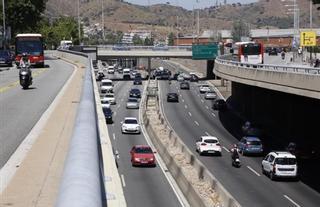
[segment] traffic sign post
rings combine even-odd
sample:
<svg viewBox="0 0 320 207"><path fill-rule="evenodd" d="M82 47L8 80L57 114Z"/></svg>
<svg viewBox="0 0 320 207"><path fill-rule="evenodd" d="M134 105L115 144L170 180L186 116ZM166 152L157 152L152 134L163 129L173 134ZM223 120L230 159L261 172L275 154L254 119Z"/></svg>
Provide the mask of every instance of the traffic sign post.
<svg viewBox="0 0 320 207"><path fill-rule="evenodd" d="M196 44L192 45L192 59L197 60L211 60L215 59L218 54L218 44Z"/></svg>
<svg viewBox="0 0 320 207"><path fill-rule="evenodd" d="M300 46L316 46L316 32L312 31L302 31L304 32L300 32Z"/></svg>

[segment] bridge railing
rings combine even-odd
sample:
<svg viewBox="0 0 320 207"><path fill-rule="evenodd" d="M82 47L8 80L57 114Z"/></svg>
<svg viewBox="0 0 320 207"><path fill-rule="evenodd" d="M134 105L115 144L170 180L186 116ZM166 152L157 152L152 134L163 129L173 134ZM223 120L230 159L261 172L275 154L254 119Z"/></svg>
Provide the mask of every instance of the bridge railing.
<svg viewBox="0 0 320 207"><path fill-rule="evenodd" d="M236 61L232 60L232 55L228 54L229 55L223 55L216 58L215 62L219 64L223 64L226 65L239 67L248 69L261 70L265 70L278 72L295 73L303 74L316 75L320 75L320 69L316 68L299 66L289 66L283 65L263 64L257 64L243 63Z"/></svg>
<svg viewBox="0 0 320 207"><path fill-rule="evenodd" d="M116 50L114 51L121 50L144 50L165 51L167 50L172 51L190 51L192 50L192 46L166 46L162 47L152 46L120 46L120 47L113 45L98 45L97 48L107 50Z"/></svg>

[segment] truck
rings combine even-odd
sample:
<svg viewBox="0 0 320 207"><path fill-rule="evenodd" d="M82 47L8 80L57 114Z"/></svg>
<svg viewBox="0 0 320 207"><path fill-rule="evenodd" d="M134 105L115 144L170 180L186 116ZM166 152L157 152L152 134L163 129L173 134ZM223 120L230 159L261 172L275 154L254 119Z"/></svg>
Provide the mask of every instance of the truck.
<svg viewBox="0 0 320 207"><path fill-rule="evenodd" d="M68 49L66 50L70 49L71 46L72 48L73 44L72 40L63 40L61 41L60 42L60 48L63 49Z"/></svg>

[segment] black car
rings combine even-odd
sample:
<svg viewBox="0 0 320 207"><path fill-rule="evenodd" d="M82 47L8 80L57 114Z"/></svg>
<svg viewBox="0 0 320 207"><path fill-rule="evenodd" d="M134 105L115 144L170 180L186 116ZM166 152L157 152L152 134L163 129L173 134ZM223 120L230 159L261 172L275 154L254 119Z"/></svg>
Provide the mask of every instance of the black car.
<svg viewBox="0 0 320 207"><path fill-rule="evenodd" d="M8 50L0 50L0 65L8 65L6 66L12 67L12 55L10 51Z"/></svg>
<svg viewBox="0 0 320 207"><path fill-rule="evenodd" d="M190 86L188 82L181 82L180 85L180 89L185 90L189 90L190 88Z"/></svg>
<svg viewBox="0 0 320 207"><path fill-rule="evenodd" d="M107 124L112 124L113 122L112 115L113 113L111 109L109 108L103 108L103 111L105 118Z"/></svg>
<svg viewBox="0 0 320 207"><path fill-rule="evenodd" d="M176 80L177 80L177 78L181 73L182 72L177 72L173 75L173 79Z"/></svg>
<svg viewBox="0 0 320 207"><path fill-rule="evenodd" d="M271 55L276 55L277 57L278 53L278 49L276 48L270 48L268 52L269 57Z"/></svg>
<svg viewBox="0 0 320 207"><path fill-rule="evenodd" d="M225 101L226 100L220 99L216 99L213 103L212 108L215 110L220 110L222 111L227 109L227 105Z"/></svg>
<svg viewBox="0 0 320 207"><path fill-rule="evenodd" d="M179 102L179 97L177 93L168 93L167 96L167 102Z"/></svg>
<svg viewBox="0 0 320 207"><path fill-rule="evenodd" d="M132 89L131 89L129 93L129 97L140 98L141 98L141 91L139 89L135 88L134 88Z"/></svg>
<svg viewBox="0 0 320 207"><path fill-rule="evenodd" d="M192 74L190 78L190 82L198 82L199 78L197 75L193 74Z"/></svg>
<svg viewBox="0 0 320 207"><path fill-rule="evenodd" d="M136 85L142 85L142 80L141 76L136 76L133 81L133 84Z"/></svg>

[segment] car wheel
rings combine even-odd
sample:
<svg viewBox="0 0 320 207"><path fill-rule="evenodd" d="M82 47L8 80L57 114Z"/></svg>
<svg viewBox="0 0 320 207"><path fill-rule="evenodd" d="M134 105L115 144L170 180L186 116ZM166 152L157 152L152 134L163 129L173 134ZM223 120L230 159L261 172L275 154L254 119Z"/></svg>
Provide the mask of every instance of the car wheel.
<svg viewBox="0 0 320 207"><path fill-rule="evenodd" d="M262 168L262 174L266 174L266 171L265 171L263 166L261 166Z"/></svg>
<svg viewBox="0 0 320 207"><path fill-rule="evenodd" d="M270 172L270 176L269 174L271 180L273 180L274 181L276 177L275 176L273 172Z"/></svg>

